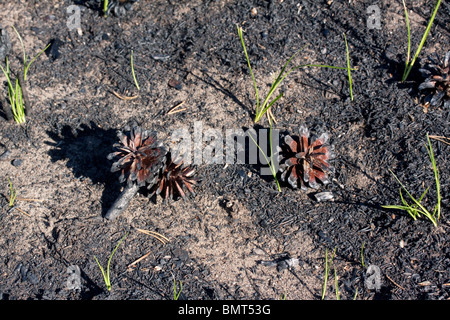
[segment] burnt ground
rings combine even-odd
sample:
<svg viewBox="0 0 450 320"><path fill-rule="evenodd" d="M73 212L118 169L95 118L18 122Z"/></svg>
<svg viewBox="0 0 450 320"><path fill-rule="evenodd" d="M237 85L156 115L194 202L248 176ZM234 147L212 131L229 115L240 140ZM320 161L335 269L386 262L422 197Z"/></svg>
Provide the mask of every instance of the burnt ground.
<svg viewBox="0 0 450 320"><path fill-rule="evenodd" d="M103 17L92 1L0 1L0 24L7 29L13 42L12 67L18 69L21 64L20 44L10 26L15 25L22 36L28 54L32 56L52 41L60 45L42 55L29 70L28 93L34 109L24 125L7 122L0 113L0 291L2 299L99 300L173 300L173 280L183 282L180 299L198 300L223 299L232 300L259 299L320 300L325 269L325 252L336 250L327 287L326 299L335 300L334 269L337 275L340 298L364 300L443 300L450 298L449 197L450 182L449 145L432 139L441 181L442 214L437 227L425 219L414 220L404 212L382 209L383 204L400 204L399 186L388 169L392 170L417 198L430 186L424 205L431 209L436 202L435 180L426 148L426 134L449 137L450 110L440 107L424 109L417 87L421 80L416 67L406 83L399 82L406 54L406 34L401 1L288 1L139 1L123 16ZM240 23L261 94L265 95L275 74L295 51L308 44L294 59L292 64L313 63L346 66L343 32L348 38L352 66L360 68L352 73L354 101L350 101L347 71L312 68L293 71L280 86L285 96L273 107L278 129L295 134L302 122L312 129L329 132L335 151L333 182L317 191L331 191L334 200L317 202L314 197L316 190L295 190L284 184L278 193L273 178L259 175L259 167L248 164L198 164L196 176L202 180L192 198L164 203L161 198L149 199L142 193L136 196L125 213L112 222L102 217L122 190L117 175L110 172L111 162L106 159L116 141L116 131L134 121L157 132L161 140L169 137L172 131L183 126L192 132L195 121L217 130L254 128L254 89L235 26ZM416 66L423 66L427 55L449 51L449 4L443 2ZM410 2L413 51L419 43L435 1ZM94 256L105 266L116 243L129 232L111 261L112 290L108 293ZM369 5L378 5L381 15L381 28L371 30L367 25ZM366 284L369 264L380 267L380 289ZM80 9L80 28L71 30L67 27L70 4ZM81 279L80 289L70 289L68 267L79 266ZM165 243L136 231L136 227L160 233L170 240ZM18 192L15 208L10 211L8 176ZM130 70L131 49L141 90L137 92ZM185 111L168 115L169 109L184 101ZM139 96L133 100L120 100L112 91L124 96ZM133 262L148 253L146 257L130 267ZM268 127L266 119L258 125Z"/></svg>

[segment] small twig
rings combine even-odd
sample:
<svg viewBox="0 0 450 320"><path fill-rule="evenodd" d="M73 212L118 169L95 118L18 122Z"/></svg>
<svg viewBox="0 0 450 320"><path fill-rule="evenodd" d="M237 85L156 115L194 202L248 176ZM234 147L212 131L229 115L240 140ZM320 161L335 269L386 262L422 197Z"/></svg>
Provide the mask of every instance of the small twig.
<svg viewBox="0 0 450 320"><path fill-rule="evenodd" d="M170 110L168 111L167 115L173 114L184 111L187 109L185 108L179 109L178 108L182 106L185 102L186 101L183 101L181 102L175 106ZM175 110L177 109L178 109L179 110Z"/></svg>
<svg viewBox="0 0 450 320"><path fill-rule="evenodd" d="M405 291L407 290L401 286L394 281L386 274L386 277L395 285L399 288Z"/></svg>
<svg viewBox="0 0 450 320"><path fill-rule="evenodd" d="M429 135L429 137L436 140L444 143L450 145L450 138L442 136L437 136ZM446 140L448 141L445 141Z"/></svg>
<svg viewBox="0 0 450 320"><path fill-rule="evenodd" d="M160 241L164 244L170 240L166 237L156 232L142 229L136 228L136 230L140 232L153 237Z"/></svg>
<svg viewBox="0 0 450 320"><path fill-rule="evenodd" d="M21 198L17 197L16 199L15 197L15 200L26 201L42 202L45 200L35 199Z"/></svg>
<svg viewBox="0 0 450 320"><path fill-rule="evenodd" d="M127 266L127 268L131 268L136 264L143 260L144 259L148 256L150 255L151 251L150 251L144 255L133 262Z"/></svg>
<svg viewBox="0 0 450 320"><path fill-rule="evenodd" d="M113 90L110 91L117 97L122 100L132 100L137 98L138 96L139 95L129 97L127 96L123 96Z"/></svg>

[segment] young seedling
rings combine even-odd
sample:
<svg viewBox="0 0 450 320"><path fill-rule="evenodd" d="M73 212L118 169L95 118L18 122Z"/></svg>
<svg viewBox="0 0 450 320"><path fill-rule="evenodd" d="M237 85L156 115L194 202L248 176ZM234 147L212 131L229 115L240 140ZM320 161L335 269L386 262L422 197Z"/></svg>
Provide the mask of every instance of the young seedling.
<svg viewBox="0 0 450 320"><path fill-rule="evenodd" d="M408 42L407 53L406 63L403 75L402 76L402 82L406 81L410 73L410 72L414 65L416 60L420 53L428 35L433 23L435 17L441 3L441 0L438 0L435 6L432 14L418 47L411 61L410 62L411 46L411 39L410 26L408 12L405 1L406 0L402 0L404 9L407 31Z"/></svg>
<svg viewBox="0 0 450 320"><path fill-rule="evenodd" d="M320 299L324 300L326 292L327 287L327 283L329 274L329 270L335 255L336 249L335 247L331 259L328 263L328 255L327 250L326 248L325 255L325 270L324 281L322 289L322 298Z"/></svg>
<svg viewBox="0 0 450 320"><path fill-rule="evenodd" d="M173 280L173 288L174 300L178 300L179 297L182 291L183 287L181 280L179 281L180 287L179 291L178 291L175 278Z"/></svg>
<svg viewBox="0 0 450 320"><path fill-rule="evenodd" d="M139 92L140 90L140 88L138 82L136 78L134 67L133 60L133 49L131 52L131 68L133 77L136 87L138 90Z"/></svg>
<svg viewBox="0 0 450 320"><path fill-rule="evenodd" d="M335 284L336 299L339 300L340 300L340 297L338 285L338 279L337 275L336 268L334 268Z"/></svg>
<svg viewBox="0 0 450 320"><path fill-rule="evenodd" d="M103 5L103 12L105 17L107 17L109 2L108 0L104 0Z"/></svg>
<svg viewBox="0 0 450 320"><path fill-rule="evenodd" d="M11 180L8 178L9 183L10 187L10 193L9 208L14 207L14 204L17 196L17 192L13 187Z"/></svg>
<svg viewBox="0 0 450 320"><path fill-rule="evenodd" d="M339 67L326 65L314 64L307 64L299 65L287 70L287 67L290 62L304 47L303 47L292 55L287 61L276 78L274 80L268 93L261 106L259 97L258 88L256 82L255 77L252 70L249 58L245 45L242 28L237 26L238 33L252 78L255 90L256 98L256 113L254 121L256 123L260 121L262 117L266 114L271 123L272 120L276 122L275 118L271 112L271 108L274 103L283 96L283 91L271 101L270 100L272 96L276 90L285 78L292 72L296 70L301 68L312 67L316 67L338 69L342 69L347 70L347 67Z"/></svg>
<svg viewBox="0 0 450 320"><path fill-rule="evenodd" d="M352 81L351 73L350 62L349 50L347 41L345 33L343 33L344 38L346 47L346 55L347 65L349 84L350 96L352 101L354 100L353 98Z"/></svg>
<svg viewBox="0 0 450 320"><path fill-rule="evenodd" d="M26 114L30 112L31 106L28 97L26 89L26 84L28 71L33 62L52 44L49 44L42 50L32 59L28 63L28 56L27 56L22 38L14 26L13 28L18 37L21 44L23 55L23 75L15 74L15 75L11 72L8 57L5 58L6 62L6 69L0 65L0 67L7 80L8 88L8 95L14 119L17 123L21 124L26 122ZM11 80L13 75L15 76L15 81Z"/></svg>
<svg viewBox="0 0 450 320"><path fill-rule="evenodd" d="M26 122L25 113L25 103L23 95L23 91L20 83L19 76L16 76L15 81L12 80L12 76L10 70L8 58L6 58L6 70L0 65L2 71L6 78L8 87L8 95L11 107L12 115L17 124L21 124ZM4 108L6 109L6 105Z"/></svg>
<svg viewBox="0 0 450 320"><path fill-rule="evenodd" d="M403 205L382 205L383 208L391 209L395 209L405 211L415 220L419 218L423 215L431 221L436 228L437 222L440 218L441 206L441 198L440 189L439 174L435 159L433 150L429 136L427 133L427 138L428 144L427 149L429 156L432 165L436 183L437 203L432 213L423 206L421 202L429 189L429 186L418 200L414 197L411 194L392 171L389 170L397 181L401 186L399 190L401 200ZM408 197L412 200L413 204L409 204L403 196L402 189L407 193Z"/></svg>
<svg viewBox="0 0 450 320"><path fill-rule="evenodd" d="M128 234L127 232L124 237L120 240L112 252L109 258L107 265L106 272L105 271L101 265L96 257L94 255L94 258L96 261L102 273L105 284L108 291L111 291L112 285L111 287L110 274L110 264L113 256L116 251L121 243L125 238Z"/></svg>

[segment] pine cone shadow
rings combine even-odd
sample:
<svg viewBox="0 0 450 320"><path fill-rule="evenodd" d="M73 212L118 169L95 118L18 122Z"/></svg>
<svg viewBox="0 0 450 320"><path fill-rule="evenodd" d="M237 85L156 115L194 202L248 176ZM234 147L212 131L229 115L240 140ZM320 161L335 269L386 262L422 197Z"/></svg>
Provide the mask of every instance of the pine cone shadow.
<svg viewBox="0 0 450 320"><path fill-rule="evenodd" d="M102 208L101 216L103 216L121 192L121 185L118 180L117 175L111 173L111 162L105 157L113 151L113 145L117 139L117 130L113 129L103 129L92 123L89 125L83 125L76 129L66 125L56 132L52 131L46 131L52 141L45 141L46 144L53 147L49 152L52 162L55 162L67 160L67 167L71 169L75 177L82 180L87 179L91 180L91 184L104 184L104 190L101 198Z"/></svg>

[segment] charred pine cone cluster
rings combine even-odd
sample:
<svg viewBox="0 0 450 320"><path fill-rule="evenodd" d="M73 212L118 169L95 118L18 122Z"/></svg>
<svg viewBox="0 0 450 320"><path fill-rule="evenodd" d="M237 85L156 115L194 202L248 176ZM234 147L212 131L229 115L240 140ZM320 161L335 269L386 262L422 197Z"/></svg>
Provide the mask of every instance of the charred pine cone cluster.
<svg viewBox="0 0 450 320"><path fill-rule="evenodd" d="M450 107L450 51L448 51L442 60L437 55L434 57L429 57L429 63L424 68L419 70L421 72L422 76L426 78L419 86L419 90L426 90L431 92L426 98L426 100L431 106L436 107L442 104L446 107Z"/></svg>
<svg viewBox="0 0 450 320"><path fill-rule="evenodd" d="M278 148L278 161L280 165L279 171L281 172L281 180L289 183L294 188L300 187L303 191L310 187L314 189L319 188L319 183L325 185L329 183L329 179L328 174L332 168L328 161L333 158L333 153L329 144L328 146L328 134L324 133L318 137L310 136L309 130L302 124L299 129L299 136L294 136L286 135Z"/></svg>
<svg viewBox="0 0 450 320"><path fill-rule="evenodd" d="M128 185L135 184L140 187L146 187L149 191L149 196L161 194L164 199L170 198L174 199L178 196L185 197L186 195L184 188L190 193L194 193L192 187L196 184L196 180L192 177L195 173L195 169L189 166L185 166L181 158L174 158L173 154L167 150L161 142L157 138L156 132L145 130L138 126L136 126L126 133L122 132L118 132L120 143L115 145L116 151L108 155L108 160L116 160L112 165L111 172L121 172L119 179L121 183L126 182Z"/></svg>

